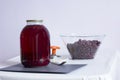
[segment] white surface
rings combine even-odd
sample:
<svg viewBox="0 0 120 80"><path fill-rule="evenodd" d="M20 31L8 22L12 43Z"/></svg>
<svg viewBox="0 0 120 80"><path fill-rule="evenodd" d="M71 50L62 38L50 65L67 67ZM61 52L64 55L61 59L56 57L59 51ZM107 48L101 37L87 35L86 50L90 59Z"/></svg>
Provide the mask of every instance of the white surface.
<svg viewBox="0 0 120 80"><path fill-rule="evenodd" d="M120 52L118 50L118 53L117 58L118 56L117 63L117 67L115 71L116 72L115 79L116 80L120 80Z"/></svg>
<svg viewBox="0 0 120 80"><path fill-rule="evenodd" d="M84 67L76 70L70 73L66 74L50 74L44 73L46 74L42 73L27 73L11 72L4 72L0 71L0 78L3 80L23 80L21 79L26 80L114 80L115 71L116 67L117 57L117 53L110 51L102 51L98 53L97 52L96 58L91 60L68 60L67 64L86 64L88 65ZM14 58L8 61L10 67L10 64L15 64L20 62L18 57L17 57L15 58ZM4 67L5 65L7 66L4 62ZM2 65L1 66L2 68Z"/></svg>

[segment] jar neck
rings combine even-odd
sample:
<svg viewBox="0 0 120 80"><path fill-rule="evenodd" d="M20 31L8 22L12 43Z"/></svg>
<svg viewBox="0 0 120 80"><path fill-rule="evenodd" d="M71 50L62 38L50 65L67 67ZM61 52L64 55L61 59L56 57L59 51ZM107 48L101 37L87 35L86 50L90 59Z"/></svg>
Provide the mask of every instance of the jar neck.
<svg viewBox="0 0 120 80"><path fill-rule="evenodd" d="M27 22L27 25L42 25L42 22Z"/></svg>

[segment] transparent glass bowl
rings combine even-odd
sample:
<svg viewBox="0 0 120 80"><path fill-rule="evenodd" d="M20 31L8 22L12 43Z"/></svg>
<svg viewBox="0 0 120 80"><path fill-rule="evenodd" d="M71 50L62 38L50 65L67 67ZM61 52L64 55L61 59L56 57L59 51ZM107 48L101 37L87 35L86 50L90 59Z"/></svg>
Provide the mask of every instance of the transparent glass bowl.
<svg viewBox="0 0 120 80"><path fill-rule="evenodd" d="M70 54L72 59L93 59L94 58L97 51L101 44L103 39L104 39L105 35L94 35L86 36L88 35L83 36L75 35L60 35L61 39L62 37L63 42L67 48L67 50L68 50Z"/></svg>

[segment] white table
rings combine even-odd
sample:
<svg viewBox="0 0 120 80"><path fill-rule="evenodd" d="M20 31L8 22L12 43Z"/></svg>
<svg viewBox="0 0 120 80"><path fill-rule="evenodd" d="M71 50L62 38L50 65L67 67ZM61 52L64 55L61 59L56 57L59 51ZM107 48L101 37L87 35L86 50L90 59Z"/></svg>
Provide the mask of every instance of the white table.
<svg viewBox="0 0 120 80"><path fill-rule="evenodd" d="M70 60L70 58L67 62L67 64L87 64L87 66L80 68L70 73L66 74L58 74L42 73L29 73L13 72L6 72L0 71L0 80L114 80L115 75L115 71L117 62L118 55L117 52L113 51L99 51L96 56L95 59L87 60ZM19 57L15 57L17 58L13 58L9 60L5 63L0 64L0 68L16 64L20 63L20 61Z"/></svg>

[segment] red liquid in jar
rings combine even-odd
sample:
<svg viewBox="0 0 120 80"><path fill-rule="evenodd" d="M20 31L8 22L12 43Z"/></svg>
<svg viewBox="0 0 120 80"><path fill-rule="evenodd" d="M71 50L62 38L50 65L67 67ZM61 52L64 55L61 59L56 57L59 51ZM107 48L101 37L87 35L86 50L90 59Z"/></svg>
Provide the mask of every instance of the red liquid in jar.
<svg viewBox="0 0 120 80"><path fill-rule="evenodd" d="M22 64L26 67L32 67L41 66L45 66L49 64L50 60L50 38L48 30L42 25L28 25L22 30L20 38L21 48L21 60Z"/></svg>

